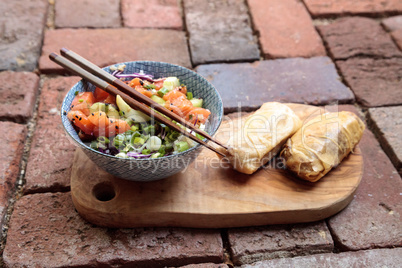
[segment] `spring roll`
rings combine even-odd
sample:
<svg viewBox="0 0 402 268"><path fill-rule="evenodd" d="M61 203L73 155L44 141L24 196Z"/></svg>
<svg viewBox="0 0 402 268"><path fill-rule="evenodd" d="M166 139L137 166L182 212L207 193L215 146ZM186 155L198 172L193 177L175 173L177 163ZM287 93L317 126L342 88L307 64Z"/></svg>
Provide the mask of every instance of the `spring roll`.
<svg viewBox="0 0 402 268"><path fill-rule="evenodd" d="M288 138L296 132L301 126L301 122L297 115L288 107L283 104L275 102L270 102L262 105L260 109L255 112L246 119L241 128L234 132L228 142L229 151L225 152L226 156L233 168L240 172L247 174L252 174L260 167L272 159L279 151Z"/></svg>
<svg viewBox="0 0 402 268"><path fill-rule="evenodd" d="M310 120L299 129L286 143L280 155L285 159L286 167L303 179L309 181L314 182L319 180L333 168L340 164L343 159L352 151L361 139L365 126L361 119L353 113L349 112L341 112L337 113L328 113L317 116Z"/></svg>

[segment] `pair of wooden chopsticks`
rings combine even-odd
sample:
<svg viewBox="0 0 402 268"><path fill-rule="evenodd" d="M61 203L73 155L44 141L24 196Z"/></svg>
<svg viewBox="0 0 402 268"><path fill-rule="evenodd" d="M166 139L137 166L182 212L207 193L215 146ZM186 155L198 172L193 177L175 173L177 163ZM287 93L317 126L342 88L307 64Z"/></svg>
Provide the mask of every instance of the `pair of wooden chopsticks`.
<svg viewBox="0 0 402 268"><path fill-rule="evenodd" d="M124 101L132 107L168 126L172 129L181 133L191 139L201 144L211 150L224 157L226 156L202 140L193 135L170 120L170 119L174 120L182 125L219 145L227 150L227 147L207 134L191 124L181 117L162 106L151 99L135 90L118 78L110 74L74 52L63 47L60 51L62 56L52 52L49 56L50 59L67 70L77 75L90 82L94 85L113 95L120 95ZM150 107L151 107L169 118L167 118L153 111Z"/></svg>

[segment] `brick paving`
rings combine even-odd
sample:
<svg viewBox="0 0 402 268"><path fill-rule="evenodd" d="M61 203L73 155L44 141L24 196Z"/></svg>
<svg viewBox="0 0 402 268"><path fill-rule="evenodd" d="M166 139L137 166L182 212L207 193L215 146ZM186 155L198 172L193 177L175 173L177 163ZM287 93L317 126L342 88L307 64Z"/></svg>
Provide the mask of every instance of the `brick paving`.
<svg viewBox="0 0 402 268"><path fill-rule="evenodd" d="M372 250L353 252L349 252L338 254L318 254L305 257L301 257L282 259L278 259L267 261L258 262L252 265L246 265L241 267L247 268L256 267L262 268L277 267L329 267L333 268L356 267L376 267L399 268L402 261L402 251L401 247L396 249L386 249Z"/></svg>
<svg viewBox="0 0 402 268"><path fill-rule="evenodd" d="M0 120L7 120L25 124L32 116L37 94L39 87L39 78L36 74L28 72L21 72L5 71L0 73L0 98L2 101L0 104Z"/></svg>
<svg viewBox="0 0 402 268"><path fill-rule="evenodd" d="M318 26L318 28L329 48L329 51L335 60L342 60L354 57L372 57L381 58L402 57L402 53L393 42L391 37L381 26L378 22L372 19L359 17L346 18L342 18L329 25Z"/></svg>
<svg viewBox="0 0 402 268"><path fill-rule="evenodd" d="M320 38L313 25L312 20L304 6L300 1L294 0L249 0L250 11L253 15L253 22L259 34L262 50L266 58L310 57L326 55L325 49Z"/></svg>
<svg viewBox="0 0 402 268"><path fill-rule="evenodd" d="M128 0L121 0L121 7L124 26L128 27L139 28L163 28L181 30L183 26L182 14L181 8L178 1L174 0L163 1L153 0L138 0L134 1Z"/></svg>
<svg viewBox="0 0 402 268"><path fill-rule="evenodd" d="M2 145L0 149L0 214L1 224L3 224L2 220L8 206L9 200L12 196L15 191L15 185L17 181L19 174L19 166L23 151L23 147L26 134L26 127L22 125L11 122L0 122L0 128L6 130L2 137Z"/></svg>
<svg viewBox="0 0 402 268"><path fill-rule="evenodd" d="M308 8L311 13L313 17L331 17L335 16L358 15L364 15L373 16L396 13L402 13L402 3L398 0L388 0L376 1L356 0L352 1L346 0L304 0L304 2Z"/></svg>
<svg viewBox="0 0 402 268"><path fill-rule="evenodd" d="M402 106L398 106L394 107L387 107L373 108L369 109L369 116L371 124L375 134L380 141L382 147L394 165L399 171L401 174L402 168L402 141L400 137L400 133L402 133Z"/></svg>
<svg viewBox="0 0 402 268"><path fill-rule="evenodd" d="M320 105L338 102L343 103L354 102L354 94L341 82L334 65L330 58L326 57L316 57L307 59L299 58L294 58L260 61L253 63L221 64L200 65L196 70L213 84L220 92L224 104L225 112L232 112L237 110L239 103L241 104L242 110L250 110L255 109L265 102L270 101L293 102ZM246 86L250 90L245 90Z"/></svg>
<svg viewBox="0 0 402 268"><path fill-rule="evenodd" d="M59 29L46 31L44 38L44 44L42 48L42 54L39 61L39 67L42 72L47 73L51 73L60 72L62 69L47 57L52 52L57 52L60 48L65 47L74 51L81 55L86 55L87 58L99 66L107 66L119 62L138 60L149 60L167 62L180 65L187 67L191 66L190 59L184 32L170 30L138 29L121 28L117 29Z"/></svg>
<svg viewBox="0 0 402 268"><path fill-rule="evenodd" d="M402 2L397 0L350 1L346 0L230 0L136 1L122 0L81 1L53 0L4 1L0 6L0 128L4 129L0 151L0 215L1 219L0 267L115 267L119 266L152 267L231 267L230 263L244 267L399 267L401 262L402 234L401 220L402 206L401 156L402 58ZM251 111L268 101L294 102L321 105L343 104L338 109L356 112L368 125L360 145L364 160L364 171L362 181L351 203L339 213L323 221L311 223L223 229L148 228L120 229L99 228L86 222L75 211L70 192L70 172L75 145L64 135L59 116L61 103L66 92L80 78L65 76L62 70L48 59L49 52L58 51L62 46L74 50L101 66L132 60L150 60L170 62L193 69L211 81L220 92L226 113L236 111L240 102L243 110Z"/></svg>
<svg viewBox="0 0 402 268"><path fill-rule="evenodd" d="M270 226L246 228L238 228L230 229L228 236L232 252L234 264L237 265L249 264L266 259L294 257L295 256L331 252L334 247L331 235L324 221L320 222L304 224Z"/></svg>
<svg viewBox="0 0 402 268"><path fill-rule="evenodd" d="M55 3L55 27L58 28L104 28L119 27L121 26L120 9L120 5L119 0L88 0L84 1L80 0L57 0ZM74 12L71 12L70 6L74 6Z"/></svg>
<svg viewBox="0 0 402 268"><path fill-rule="evenodd" d="M0 70L17 70L32 71L37 67L37 63L40 52L42 37L44 30L47 8L48 4L48 0L22 0L20 1L2 1L0 8L0 12L1 16L0 21Z"/></svg>
<svg viewBox="0 0 402 268"><path fill-rule="evenodd" d="M189 44L191 52L193 64L196 65L220 61L226 62L229 61L237 61L246 60L250 61L259 59L259 51L256 38L253 34L246 6L242 0L220 1L188 0L184 0L184 8L187 28L189 33Z"/></svg>

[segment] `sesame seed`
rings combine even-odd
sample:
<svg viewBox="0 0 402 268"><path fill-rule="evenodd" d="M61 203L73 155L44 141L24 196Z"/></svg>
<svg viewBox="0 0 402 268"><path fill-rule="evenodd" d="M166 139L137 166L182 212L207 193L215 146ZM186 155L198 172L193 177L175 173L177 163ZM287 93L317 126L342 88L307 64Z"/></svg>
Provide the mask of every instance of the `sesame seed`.
<svg viewBox="0 0 402 268"><path fill-rule="evenodd" d="M94 116L94 113L92 113L92 116Z"/></svg>
<svg viewBox="0 0 402 268"><path fill-rule="evenodd" d="M76 115L75 116L78 120L79 117Z"/></svg>
<svg viewBox="0 0 402 268"><path fill-rule="evenodd" d="M120 127L116 126L114 127L117 129Z"/></svg>
<svg viewBox="0 0 402 268"><path fill-rule="evenodd" d="M81 122L82 118L82 117L80 117L79 119Z"/></svg>

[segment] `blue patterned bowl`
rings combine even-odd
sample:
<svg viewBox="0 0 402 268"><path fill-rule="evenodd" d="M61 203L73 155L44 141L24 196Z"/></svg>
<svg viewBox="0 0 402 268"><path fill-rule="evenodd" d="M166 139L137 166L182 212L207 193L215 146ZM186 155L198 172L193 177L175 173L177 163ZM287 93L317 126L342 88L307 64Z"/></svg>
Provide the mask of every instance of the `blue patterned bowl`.
<svg viewBox="0 0 402 268"><path fill-rule="evenodd" d="M95 87L85 81L81 80L70 89L63 101L61 109L61 113L62 123L66 131L73 141L78 144L92 161L107 172L117 177L134 181L153 181L168 177L185 169L191 162L195 160L203 147L199 144L184 152L177 154L154 159L136 159L132 158L126 159L107 155L90 148L81 141L73 126L64 113L64 111L68 112L75 96L75 92L94 91ZM223 107L221 97L217 91L205 78L194 72L186 68L168 63L147 61L135 61L133 62L125 62L126 67L123 73L137 73L143 70L145 74L150 74L157 78L174 76L179 78L180 82L187 86L189 92L192 92L195 97L203 99L203 107L209 109L211 113L205 130L212 136L213 136L221 124L223 113ZM104 70L110 72L109 67L105 67Z"/></svg>

